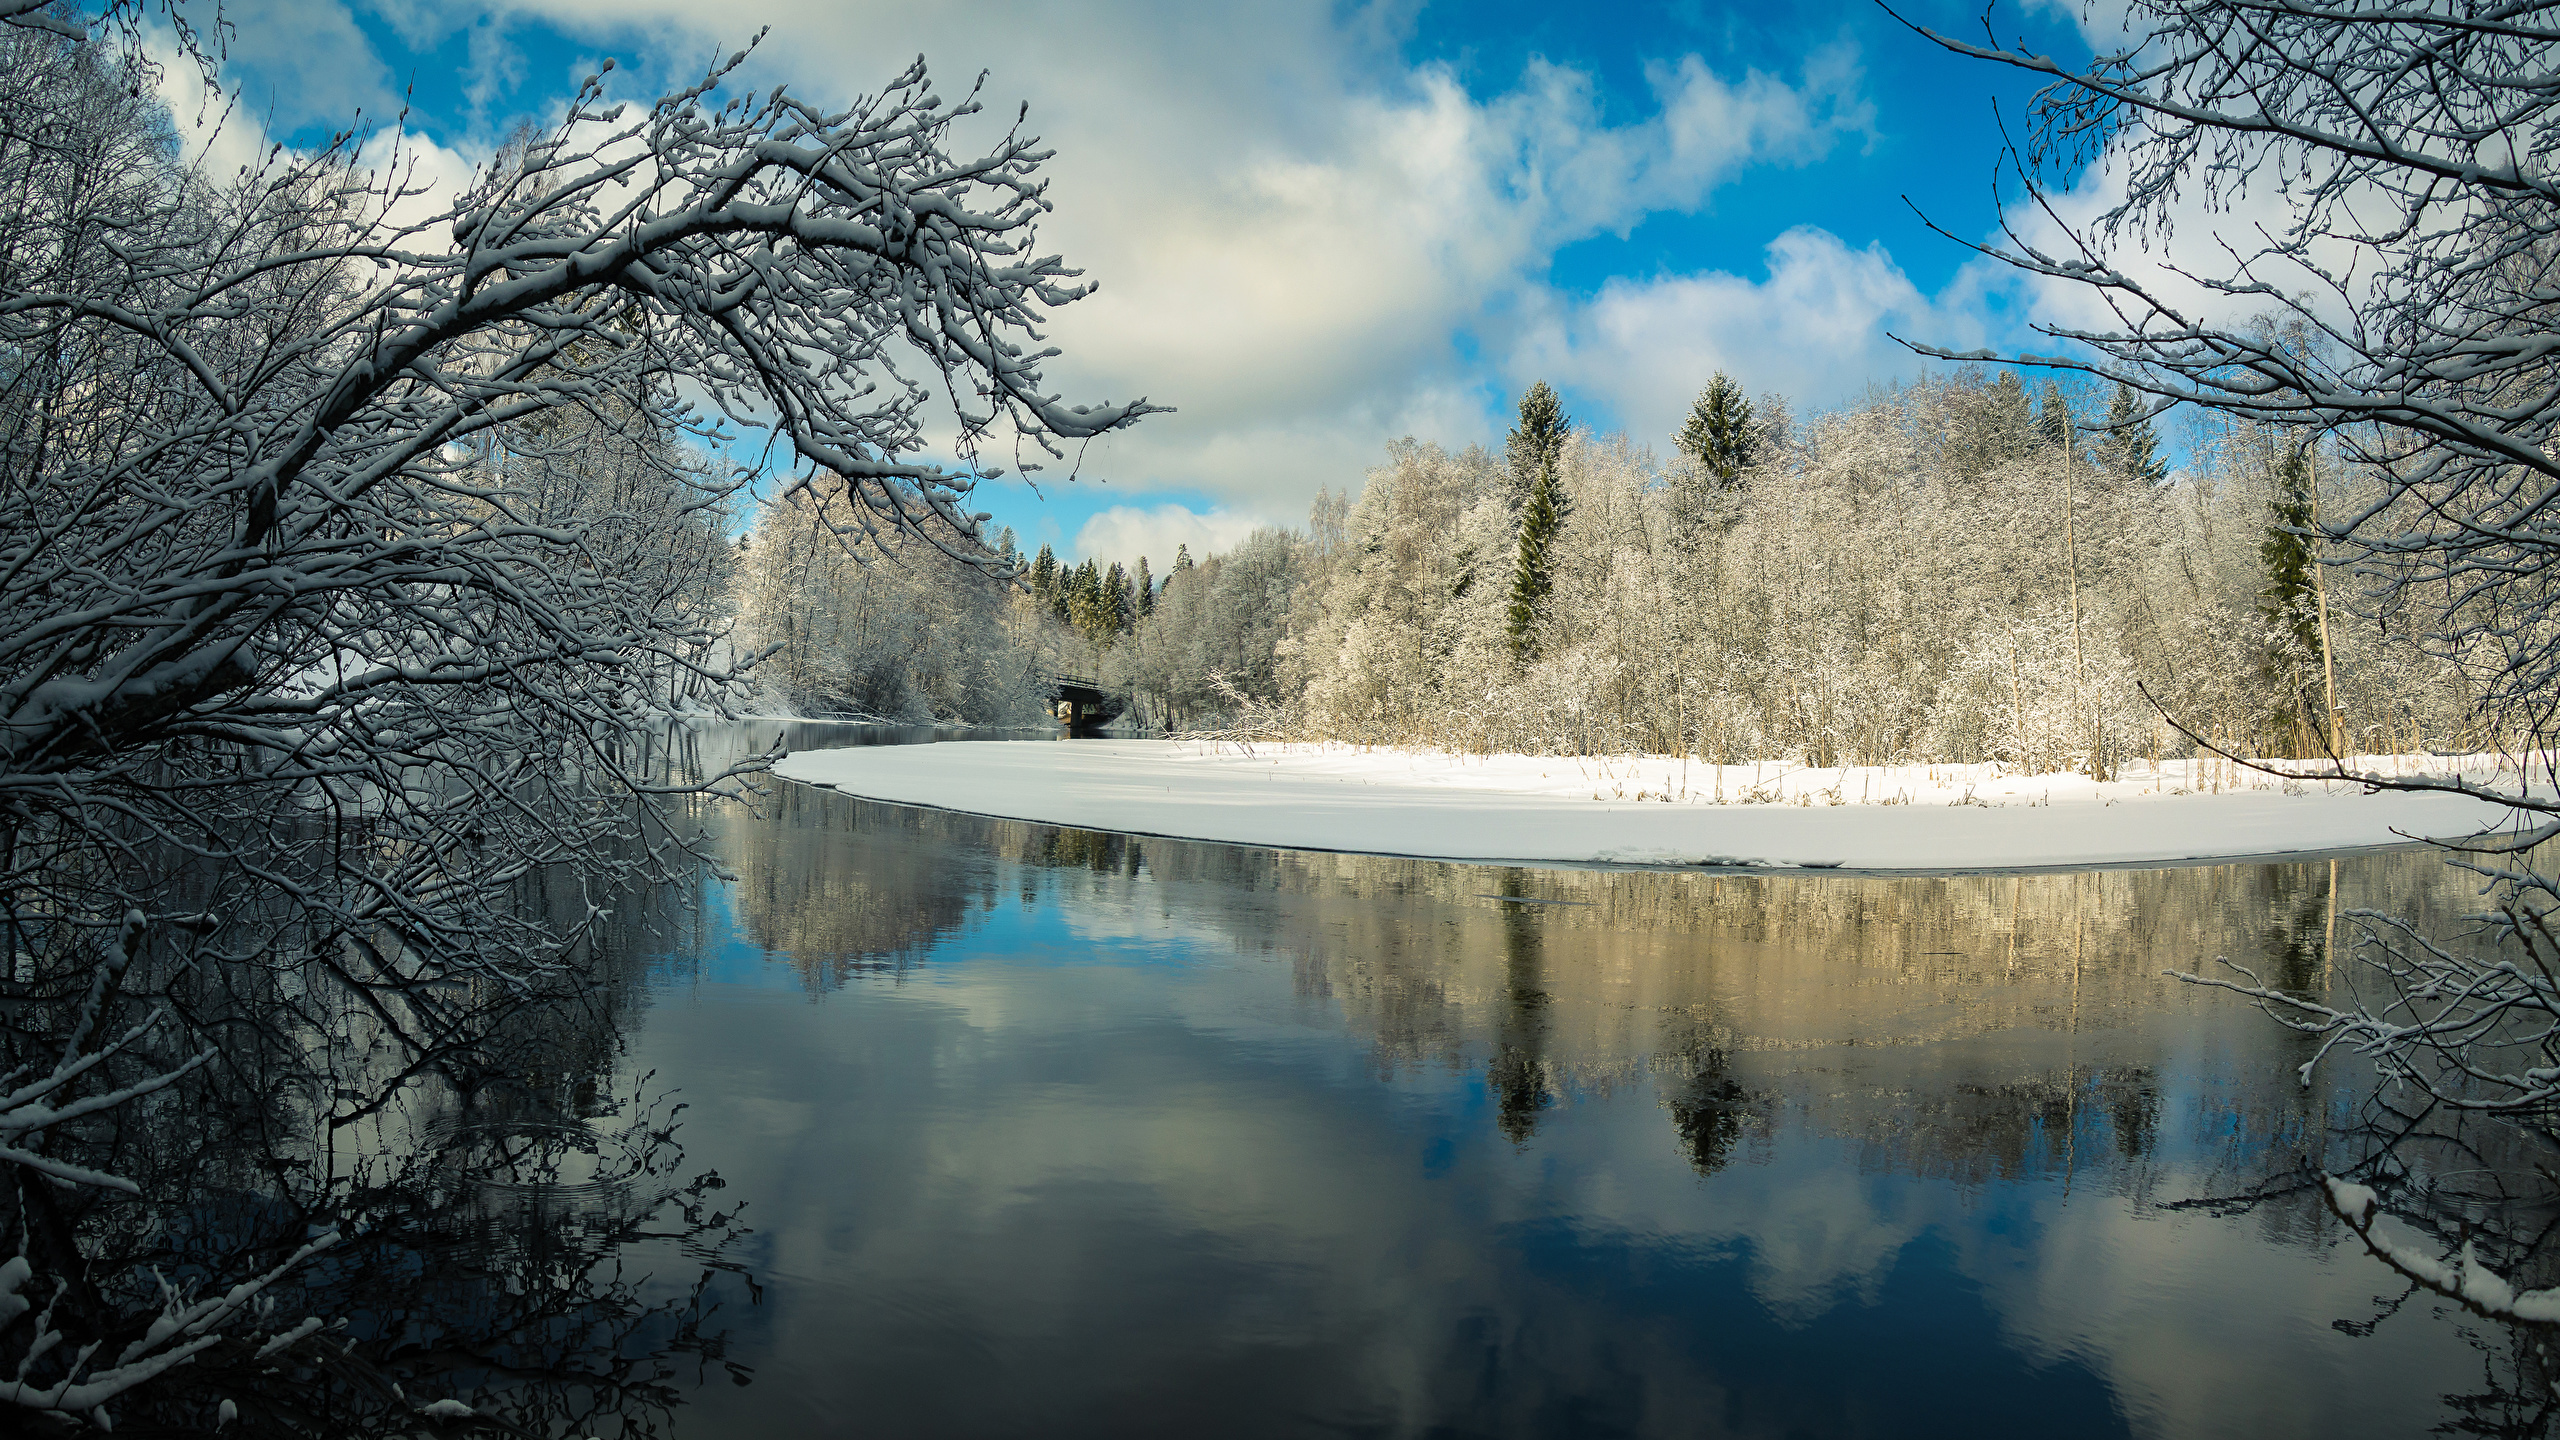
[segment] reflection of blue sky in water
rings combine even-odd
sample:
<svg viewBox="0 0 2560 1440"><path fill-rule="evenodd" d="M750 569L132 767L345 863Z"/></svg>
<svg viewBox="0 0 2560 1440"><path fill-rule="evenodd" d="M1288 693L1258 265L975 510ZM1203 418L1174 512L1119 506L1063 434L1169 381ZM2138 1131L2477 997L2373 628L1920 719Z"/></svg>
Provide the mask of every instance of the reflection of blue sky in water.
<svg viewBox="0 0 2560 1440"><path fill-rule="evenodd" d="M2282 1168L2289 1050L2255 1014L2146 979L2186 953L2093 960L2077 1036L2057 1032L2056 990L2003 998L1986 984L1886 985L1854 956L1721 941L1700 982L1735 1037L1734 1072L1770 1100L1720 1171L1697 1174L1662 1101L1682 1080L1647 1066L1664 1044L1591 997L1648 986L1680 959L1641 930L1611 940L1606 916L1546 930L1551 1104L1524 1145L1506 1140L1484 1068L1496 1019L1462 1019L1436 1054L1384 1056L1386 971L1363 975L1357 943L1320 956L1328 898L1157 873L1037 867L947 842L911 854L914 884L969 892L938 939L900 967L819 985L742 935L760 872L712 899L709 946L669 967L628 1063L683 1089L688 1160L720 1170L756 1233L742 1254L764 1298L731 1302L732 1356L757 1369L747 1389L714 1377L680 1415L679 1434L1283 1434L2234 1435L2423 1433L2479 1368L2453 1327L2412 1307L2367 1339L2338 1332L2398 1287L2301 1211L2220 1218L2159 1205ZM2081 1081L2075 1107L1970 1143L1966 1106L2009 1115L2005 1089L2050 1069ZM2149 1151L2129 1154L2103 1109L2135 1070L2158 1097ZM1439 974L1444 1008L1499 1009L1480 983L1502 970L1409 963L1404 976ZM889 836L822 836L808 864L884 866ZM1414 929L1468 921L1368 891ZM2241 872L2194 871L2196 891L2220 895ZM2237 905L2205 899L2245 949Z"/></svg>

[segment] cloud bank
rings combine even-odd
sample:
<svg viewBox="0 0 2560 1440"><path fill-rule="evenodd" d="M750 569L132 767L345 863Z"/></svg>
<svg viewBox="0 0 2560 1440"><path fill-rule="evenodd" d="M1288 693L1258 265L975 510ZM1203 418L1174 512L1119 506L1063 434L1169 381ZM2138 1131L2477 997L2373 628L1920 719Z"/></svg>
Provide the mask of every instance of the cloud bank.
<svg viewBox="0 0 2560 1440"><path fill-rule="evenodd" d="M242 17L246 113L269 98L279 128L358 107L387 120L398 68L379 48L440 45L468 31L456 113L431 117L414 153L447 194L512 123L497 96L550 105L605 53L617 56L627 98L680 83L769 23L745 81L839 104L877 86L921 52L951 98L983 80L987 115L951 143L964 151L1014 122L1018 102L1057 155L1048 168L1057 210L1039 240L1101 282L1100 292L1054 317L1052 385L1075 401L1147 397L1180 409L1080 452L1079 473L1114 486L1060 516L1086 540L1150 552L1300 517L1318 486L1354 484L1395 436L1498 441L1512 398L1534 378L1557 382L1581 411L1660 446L1706 377L1721 367L1810 409L1850 399L1870 381L1918 368L1888 331L1957 347L2017 343L2027 314L2085 312L2085 298L2035 290L1985 261L1928 295L1882 246L1799 225L1767 239L1760 274L1678 266L1574 291L1554 279L1559 252L1667 213L1701 213L1754 181L1876 143L1880 116L1861 53L1846 39L1820 39L1774 70L1680 54L1644 64L1640 85L1609 93L1591 73L1533 57L1510 77L1472 88L1447 66L1405 60L1399 10L1303 3L1214 8L1103 0L1066 21L1029 0L949 7L777 0L748 15L671 0L509 0L477 14L401 0L255 0ZM206 160L227 170L260 143L236 118ZM184 66L165 81L182 121L195 107Z"/></svg>

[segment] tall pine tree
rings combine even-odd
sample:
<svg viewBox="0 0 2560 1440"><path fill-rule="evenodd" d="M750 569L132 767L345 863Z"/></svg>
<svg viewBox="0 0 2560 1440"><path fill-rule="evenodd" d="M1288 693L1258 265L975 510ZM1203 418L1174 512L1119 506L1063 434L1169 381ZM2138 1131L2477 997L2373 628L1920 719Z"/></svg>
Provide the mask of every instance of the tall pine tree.
<svg viewBox="0 0 2560 1440"><path fill-rule="evenodd" d="M1510 507L1515 517L1525 509L1541 475L1551 474L1560 467L1564 444L1571 432L1571 421L1562 413L1559 396L1541 379L1524 394L1519 404L1519 423L1509 433L1506 446Z"/></svg>
<svg viewBox="0 0 2560 1440"><path fill-rule="evenodd" d="M1137 613L1140 618L1151 616L1154 612L1156 596L1147 558L1143 555L1138 558L1135 574Z"/></svg>
<svg viewBox="0 0 2560 1440"><path fill-rule="evenodd" d="M1095 633L1097 623L1096 614L1101 598L1101 578L1095 562L1089 558L1069 573L1065 584L1061 586L1061 616L1091 638Z"/></svg>
<svg viewBox="0 0 2560 1440"><path fill-rule="evenodd" d="M2076 427L2068 403L2058 382L2048 379L2044 384L2035 422L2038 435L2045 446L2055 448L2067 448L2073 443Z"/></svg>
<svg viewBox="0 0 2560 1440"><path fill-rule="evenodd" d="M1760 438L1751 403L1726 373L1718 371L1697 398L1691 412L1674 438L1676 449L1693 461L1718 488L1731 489L1742 486L1746 472L1759 460Z"/></svg>
<svg viewBox="0 0 2560 1440"><path fill-rule="evenodd" d="M1043 606L1054 606L1058 581L1058 564L1052 548L1044 543L1040 548L1030 568L1029 580L1033 594Z"/></svg>
<svg viewBox="0 0 2560 1440"><path fill-rule="evenodd" d="M1136 605L1129 575L1121 563L1114 561L1103 579L1100 604L1097 613L1097 626L1107 644L1110 637L1126 632L1135 621Z"/></svg>
<svg viewBox="0 0 2560 1440"><path fill-rule="evenodd" d="M1572 426L1553 390L1542 379L1521 399L1519 424L1510 432L1506 449L1516 487L1526 482L1518 516L1515 571L1506 613L1506 633L1515 664L1533 659L1553 582L1553 545L1570 510L1561 483L1561 460Z"/></svg>
<svg viewBox="0 0 2560 1440"><path fill-rule="evenodd" d="M1729 497L1743 487L1748 470L1760 460L1761 436L1751 404L1727 374L1718 371L1697 398L1687 418L1673 437L1676 450L1692 463L1674 470L1669 497L1676 546L1695 548L1712 515L1722 512L1730 515Z"/></svg>
<svg viewBox="0 0 2560 1440"><path fill-rule="evenodd" d="M2267 579L2258 605L2276 640L2265 662L2270 680L2295 695L2301 711L2317 713L2311 698L2311 676L2317 673L2323 661L2313 549L2309 532L2314 520L2310 469L2303 450L2290 450L2276 471L2270 521L2259 549Z"/></svg>
<svg viewBox="0 0 2560 1440"><path fill-rule="evenodd" d="M2159 458L2159 439L2135 392L2128 385L2118 384L2107 417L2107 433L2096 447L2099 465L2111 476L2125 483L2149 486L2164 483L2167 476L2166 464Z"/></svg>
<svg viewBox="0 0 2560 1440"><path fill-rule="evenodd" d="M2037 434L2031 399L2019 373L2009 369L2000 373L1985 394L1986 414L1992 443L2008 452L2002 458L2014 458L2029 453Z"/></svg>

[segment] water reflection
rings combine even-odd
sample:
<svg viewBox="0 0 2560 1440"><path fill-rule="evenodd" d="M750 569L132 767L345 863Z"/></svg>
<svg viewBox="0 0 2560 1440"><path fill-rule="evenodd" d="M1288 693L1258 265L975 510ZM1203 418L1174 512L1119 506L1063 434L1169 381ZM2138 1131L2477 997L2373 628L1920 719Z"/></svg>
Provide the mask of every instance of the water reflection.
<svg viewBox="0 0 2560 1440"><path fill-rule="evenodd" d="M2428 855L2069 876L1860 879L1489 869L1109 836L864 802L792 787L762 817L719 820L740 881L705 944L669 957L627 1063L679 1077L695 1109L692 1148L755 1202L761 1303L731 1334L760 1383L697 1392L681 1433L1244 1434L2220 1435L2418 1433L2444 1421L2534 1425L2521 1370L2480 1398L2484 1340L2422 1300L2378 1306L2404 1286L2353 1249L2295 1176L2371 1153L2352 1084L2293 1085L2303 1047L2247 1009L2161 977L2226 955L2313 991L2336 980L2339 907L2457 916L2471 896Z"/></svg>
<svg viewBox="0 0 2560 1440"><path fill-rule="evenodd" d="M202 1054L178 1084L92 1117L67 1116L35 1142L57 1160L131 1177L141 1194L47 1183L21 1166L0 1177L0 1236L34 1263L34 1281L0 1306L0 1341L14 1375L43 1391L86 1356L89 1376L164 1343L182 1361L105 1395L86 1423L127 1433L334 1437L420 1433L659 1436L704 1375L741 1385L752 1372L726 1355L724 1312L755 1294L730 1252L745 1231L718 1175L684 1153L679 1102L625 1060L650 998L643 981L651 955L706 944L701 885L640 888L556 865L527 872L503 921L588 937L560 968L505 981L415 974L383 963L383 933L311 937L291 907L240 902L226 867L181 857L144 856L165 867L173 936L115 972L115 987L54 963L21 964L0 980L0 1047L20 1077L163 1006L174 1021L143 1037L158 1050L92 1045L99 1091ZM271 1276L248 1310L199 1335L162 1317L203 1297L248 1294ZM673 733L672 764L699 764L694 737ZM325 1232L338 1240L298 1266L288 1260ZM0 1430L48 1423L0 1406Z"/></svg>

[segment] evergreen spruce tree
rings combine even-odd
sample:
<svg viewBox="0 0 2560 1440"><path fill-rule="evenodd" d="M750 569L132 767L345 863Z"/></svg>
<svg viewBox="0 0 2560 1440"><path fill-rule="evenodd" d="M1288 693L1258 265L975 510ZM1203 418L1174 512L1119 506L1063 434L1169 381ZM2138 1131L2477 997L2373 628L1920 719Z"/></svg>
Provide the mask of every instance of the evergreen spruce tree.
<svg viewBox="0 0 2560 1440"><path fill-rule="evenodd" d="M2076 428L2059 382L2049 379L2044 384L2035 422L2038 435L2044 445L2054 448L2066 448L2072 444Z"/></svg>
<svg viewBox="0 0 2560 1440"><path fill-rule="evenodd" d="M2033 401L2017 371L2003 371L1973 394L1968 402L1960 402L1949 416L1944 463L1950 474L1961 479L1979 476L2034 453L2042 442Z"/></svg>
<svg viewBox="0 0 2560 1440"><path fill-rule="evenodd" d="M1155 607L1155 594L1147 558L1143 555L1138 558L1135 576L1136 594L1136 610L1138 618L1144 618L1152 615Z"/></svg>
<svg viewBox="0 0 2560 1440"><path fill-rule="evenodd" d="M1134 622L1136 614L1135 600L1129 576L1123 565L1115 560L1104 576L1097 616L1097 627L1107 643L1109 638L1127 631Z"/></svg>
<svg viewBox="0 0 2560 1440"><path fill-rule="evenodd" d="M1693 460L1718 488L1733 489L1742 486L1746 472L1758 459L1762 440L1750 402L1729 376L1719 370L1696 399L1691 412L1674 438L1677 451Z"/></svg>
<svg viewBox="0 0 2560 1440"><path fill-rule="evenodd" d="M1094 561L1089 558L1069 573L1068 583L1062 586L1060 616L1090 637L1094 627L1094 609L1100 596L1100 576Z"/></svg>
<svg viewBox="0 0 2560 1440"><path fill-rule="evenodd" d="M1043 543L1031 565L1029 579L1033 595L1044 606L1054 606L1058 581L1058 564L1051 547Z"/></svg>
<svg viewBox="0 0 2560 1440"><path fill-rule="evenodd" d="M2316 673L2323 659L2311 536L2304 533L2314 524L2310 469L2303 451L2291 450L2277 468L2270 520L2259 549L2267 580L2258 605L2277 641L2265 661L2270 679L2297 696L2302 707L2317 712L2310 696L2310 675Z"/></svg>
<svg viewBox="0 0 2560 1440"><path fill-rule="evenodd" d="M1558 394L1542 380L1534 383L1519 402L1519 423L1508 434L1506 446L1510 508L1515 516L1522 512L1541 477L1559 470L1565 443L1571 432L1571 421L1562 411Z"/></svg>
<svg viewBox="0 0 2560 1440"><path fill-rule="evenodd" d="M1172 577L1186 574L1194 568L1194 563L1188 552L1187 543L1177 545L1177 552L1171 572Z"/></svg>
<svg viewBox="0 0 2560 1440"><path fill-rule="evenodd" d="M1506 611L1506 634L1515 664L1535 658L1540 627L1553 581L1552 546L1570 510L1561 484L1561 461L1571 425L1551 388L1540 380L1521 399L1519 424L1510 433L1507 448L1515 485L1521 484L1523 467L1527 467L1525 494L1518 515L1515 571Z"/></svg>
<svg viewBox="0 0 2560 1440"><path fill-rule="evenodd" d="M1697 546L1711 516L1721 510L1731 513L1724 501L1743 487L1748 470L1759 461L1764 437L1750 403L1730 377L1719 370L1698 397L1674 439L1675 448L1692 463L1674 471L1669 498L1675 545L1687 550Z"/></svg>
<svg viewBox="0 0 2560 1440"><path fill-rule="evenodd" d="M2166 482L2166 464L2158 457L2159 439L2133 389L2120 383L2116 390L2107 415L2108 434L2097 445L2098 462L2112 476L2125 483L2152 486Z"/></svg>
<svg viewBox="0 0 2560 1440"><path fill-rule="evenodd" d="M2002 372L1989 391L1987 397L1992 444L1997 452L1997 463L2031 454L2038 436L2032 402L2020 374L2013 370Z"/></svg>

